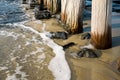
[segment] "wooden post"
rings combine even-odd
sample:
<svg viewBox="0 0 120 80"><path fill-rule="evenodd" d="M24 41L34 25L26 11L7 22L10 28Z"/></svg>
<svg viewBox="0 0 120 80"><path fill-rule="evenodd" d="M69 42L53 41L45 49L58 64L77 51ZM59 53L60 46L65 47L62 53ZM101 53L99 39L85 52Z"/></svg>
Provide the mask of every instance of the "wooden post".
<svg viewBox="0 0 120 80"><path fill-rule="evenodd" d="M44 0L44 6L47 6L47 0Z"/></svg>
<svg viewBox="0 0 120 80"><path fill-rule="evenodd" d="M55 14L59 12L60 10L61 4L61 0L46 0L48 1L44 3L47 3L47 9L51 11L53 15L54 14Z"/></svg>
<svg viewBox="0 0 120 80"><path fill-rule="evenodd" d="M84 8L84 0L61 0L61 5L62 3L61 10L61 21L67 25L69 26L68 32L72 34L79 33L83 32L83 24L82 19Z"/></svg>
<svg viewBox="0 0 120 80"><path fill-rule="evenodd" d="M66 9L67 7L67 2L68 4L69 0L61 0L61 21L64 23L66 23L67 17Z"/></svg>
<svg viewBox="0 0 120 80"><path fill-rule="evenodd" d="M111 30L111 21L112 7L112 0L92 0L92 27L91 31L92 37L92 41L91 41L94 46L95 47L99 49L107 49L112 47L112 43Z"/></svg>

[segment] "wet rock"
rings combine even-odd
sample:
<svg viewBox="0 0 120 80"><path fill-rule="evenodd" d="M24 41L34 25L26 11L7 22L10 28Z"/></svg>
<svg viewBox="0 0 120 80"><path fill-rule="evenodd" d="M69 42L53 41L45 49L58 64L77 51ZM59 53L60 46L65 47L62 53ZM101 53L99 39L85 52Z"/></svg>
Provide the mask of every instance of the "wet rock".
<svg viewBox="0 0 120 80"><path fill-rule="evenodd" d="M64 45L63 48L64 50L68 49L68 48L73 46L77 44L74 43L72 42L69 43Z"/></svg>
<svg viewBox="0 0 120 80"><path fill-rule="evenodd" d="M51 15L50 11L47 10L39 11L39 9L35 9L35 18L38 19L47 19L51 18Z"/></svg>
<svg viewBox="0 0 120 80"><path fill-rule="evenodd" d="M44 5L40 4L39 9L40 11L45 10L44 7Z"/></svg>
<svg viewBox="0 0 120 80"><path fill-rule="evenodd" d="M118 68L119 73L120 72L120 68Z"/></svg>
<svg viewBox="0 0 120 80"><path fill-rule="evenodd" d="M26 0L22 0L22 4L27 4Z"/></svg>
<svg viewBox="0 0 120 80"><path fill-rule="evenodd" d="M45 10L45 8L44 7L36 6L35 7L34 11L35 13L35 18L38 19L47 19L51 18L51 14L49 10Z"/></svg>
<svg viewBox="0 0 120 80"><path fill-rule="evenodd" d="M62 39L67 39L68 37L68 33L66 32L51 32L51 38Z"/></svg>
<svg viewBox="0 0 120 80"><path fill-rule="evenodd" d="M46 6L45 8L43 4L39 4L41 5L35 5L35 7L33 7L39 11L42 11L47 10Z"/></svg>
<svg viewBox="0 0 120 80"><path fill-rule="evenodd" d="M35 3L30 3L30 9L34 9L37 4L39 7L39 4Z"/></svg>
<svg viewBox="0 0 120 80"><path fill-rule="evenodd" d="M91 34L89 33L83 33L81 36L81 40L90 39L91 38Z"/></svg>
<svg viewBox="0 0 120 80"><path fill-rule="evenodd" d="M36 7L34 6L39 6L40 4L36 1L38 0L30 0L30 4L29 4L31 9L34 9Z"/></svg>
<svg viewBox="0 0 120 80"><path fill-rule="evenodd" d="M77 55L79 58L83 57L92 58L96 58L100 57L96 54L98 53L95 53L92 49L84 48L82 49L80 49L82 50L78 52Z"/></svg>

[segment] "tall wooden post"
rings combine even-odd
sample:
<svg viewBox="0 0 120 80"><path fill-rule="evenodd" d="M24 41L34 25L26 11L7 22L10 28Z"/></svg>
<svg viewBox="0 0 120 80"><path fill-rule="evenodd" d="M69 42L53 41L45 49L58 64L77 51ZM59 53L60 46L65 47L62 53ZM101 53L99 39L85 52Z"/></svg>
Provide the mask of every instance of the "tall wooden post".
<svg viewBox="0 0 120 80"><path fill-rule="evenodd" d="M112 0L92 0L92 27L91 31L92 37L92 43L94 46L95 47L99 49L106 49L111 48L112 44L111 29L111 21L112 7Z"/></svg>
<svg viewBox="0 0 120 80"><path fill-rule="evenodd" d="M62 3L61 10L61 18L62 22L63 22L70 27L69 28L69 30L68 28L69 33L75 34L76 33L81 33L83 30L83 24L82 19L84 8L84 0L61 0L61 5Z"/></svg>
<svg viewBox="0 0 120 80"><path fill-rule="evenodd" d="M61 4L61 0L47 0L46 4L47 2L47 9L51 11L53 15L54 14L55 14L60 11Z"/></svg>
<svg viewBox="0 0 120 80"><path fill-rule="evenodd" d="M47 6L47 0L44 0L44 6Z"/></svg>
<svg viewBox="0 0 120 80"><path fill-rule="evenodd" d="M67 2L68 4L69 0L61 0L61 21L64 23L66 23L67 15L66 10L67 6Z"/></svg>

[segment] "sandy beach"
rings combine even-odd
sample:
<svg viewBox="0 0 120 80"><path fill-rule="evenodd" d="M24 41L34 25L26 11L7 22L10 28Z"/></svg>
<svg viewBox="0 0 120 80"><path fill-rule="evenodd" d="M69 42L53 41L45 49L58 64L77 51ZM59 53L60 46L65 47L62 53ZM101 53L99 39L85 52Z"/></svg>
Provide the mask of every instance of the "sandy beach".
<svg viewBox="0 0 120 80"><path fill-rule="evenodd" d="M82 40L81 38L83 33L71 35L68 36L68 39L51 39L45 35L48 35L50 31L51 32L56 32L60 31L63 32L67 32L59 22L58 24L58 20L54 18L37 20L34 16L34 11L33 9L29 9L29 5L27 4L22 4L23 11L24 11L26 16L30 18L29 19L22 22L18 22L10 24L2 25L0 25L0 76L0 80L120 80L120 72L118 69L118 65L120 68L120 13L113 12L112 15L112 48L104 50L100 50L96 49L90 44L91 40L92 39L88 39ZM86 47L92 49L98 54L99 54L99 57L97 58L78 57L77 54L81 49ZM83 20L84 28L84 33L90 33L91 29L91 22L90 18ZM72 42L76 44L64 50L62 46Z"/></svg>

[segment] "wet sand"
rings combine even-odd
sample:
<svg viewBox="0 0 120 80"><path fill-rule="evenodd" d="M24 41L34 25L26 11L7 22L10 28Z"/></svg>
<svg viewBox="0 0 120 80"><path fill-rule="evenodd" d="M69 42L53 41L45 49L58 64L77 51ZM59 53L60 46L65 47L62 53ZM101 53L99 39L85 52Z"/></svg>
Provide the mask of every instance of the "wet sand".
<svg viewBox="0 0 120 80"><path fill-rule="evenodd" d="M113 34L113 47L111 49L105 50L100 50L102 54L103 55L99 58L94 59L90 58L77 58L73 56L73 55L79 51L81 46L88 45L90 41L91 40L81 40L81 34L72 35L66 40L58 39L54 39L55 42L60 45L64 45L70 42L72 42L76 43L76 45L71 47L70 48L66 50L66 58L68 62L72 72L71 78L72 76L71 80L114 80L112 79L120 80L120 71L119 73L117 69L118 67L118 61L120 57L120 40L119 36L120 32L119 28L115 29L112 29L113 33L112 36ZM50 19L48 20L43 20L44 24L45 22L47 26L46 30L50 32L62 31L66 31L60 26L59 25L55 19ZM36 27L36 30L41 31L41 25L38 26L36 22L35 21L29 22L25 24L27 25L31 25L32 28ZM89 23L88 25L84 25L89 27L90 25Z"/></svg>

